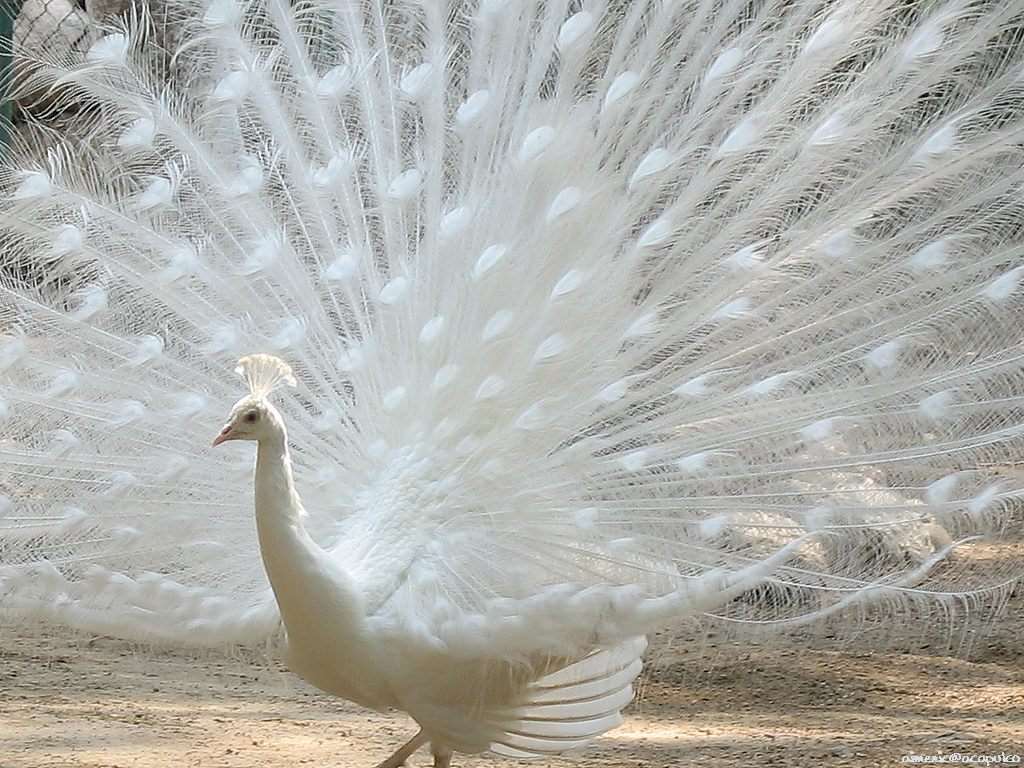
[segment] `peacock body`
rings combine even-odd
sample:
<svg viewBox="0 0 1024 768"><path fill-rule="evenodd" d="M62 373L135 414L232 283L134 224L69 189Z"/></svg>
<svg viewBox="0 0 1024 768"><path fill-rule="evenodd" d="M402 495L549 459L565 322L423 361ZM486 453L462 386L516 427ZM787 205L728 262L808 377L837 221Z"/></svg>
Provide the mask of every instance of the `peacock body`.
<svg viewBox="0 0 1024 768"><path fill-rule="evenodd" d="M616 724L639 669L646 634L686 616L756 631L834 618L853 627L870 607L906 617L922 606L997 604L1019 577L1021 564L989 558L993 547L1020 540L1013 465L1024 431L1022 186L1024 182L1024 7L999 1L482 0L477 2L173 0L103 31L81 61L36 59L23 88L48 91L47 114L77 105L76 130L64 136L34 119L2 168L4 264L0 272L0 609L8 622L52 621L129 638L205 645L258 644L285 627L291 668L321 688L371 707L401 707L424 728L388 765L430 740L439 765L454 751L540 755L576 748ZM228 412L224 435L258 441L255 485L250 452L207 447Z"/></svg>

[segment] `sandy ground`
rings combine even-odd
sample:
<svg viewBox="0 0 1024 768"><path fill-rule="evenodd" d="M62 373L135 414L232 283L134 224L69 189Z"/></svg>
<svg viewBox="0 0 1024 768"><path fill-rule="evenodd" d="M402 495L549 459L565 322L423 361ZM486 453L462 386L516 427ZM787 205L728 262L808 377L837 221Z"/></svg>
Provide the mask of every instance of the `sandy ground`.
<svg viewBox="0 0 1024 768"><path fill-rule="evenodd" d="M871 652L822 648L786 650L728 642L677 640L655 653L638 702L630 709L627 723L581 754L531 764L535 766L663 767L721 763L749 766L896 766L904 755L1024 753L1024 595L1018 595L995 631L978 641L969 658L946 655L945 643L916 638L911 652ZM316 693L287 673L266 666L251 668L211 657L200 659L166 652L142 655L119 641L70 639L55 633L3 638L0 642L0 767L5 768L184 768L287 768L304 765L337 768L371 768L415 730L405 716L375 714ZM456 765L506 767L517 763L486 756L456 759ZM429 755L421 752L409 764L429 766Z"/></svg>

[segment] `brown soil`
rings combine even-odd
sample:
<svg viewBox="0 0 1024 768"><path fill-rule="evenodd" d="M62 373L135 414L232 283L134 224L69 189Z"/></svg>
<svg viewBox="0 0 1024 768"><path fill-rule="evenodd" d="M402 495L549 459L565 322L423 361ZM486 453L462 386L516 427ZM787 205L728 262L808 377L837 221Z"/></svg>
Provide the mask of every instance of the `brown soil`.
<svg viewBox="0 0 1024 768"><path fill-rule="evenodd" d="M917 639L912 652L834 650L814 643L784 651L725 641L675 641L655 654L638 702L629 711L627 723L581 754L531 763L535 766L665 767L720 763L748 766L897 766L904 755L1024 754L1024 670L1021 637L1024 626L1024 601L1018 595L995 631L976 641L969 657L948 656L944 644ZM58 633L6 636L0 644L0 768L186 768L290 768L297 766L370 768L413 733L413 723L401 715L379 715L317 693L287 673L265 666L247 667L223 659L165 652L140 652L119 641L70 639ZM456 757L455 766L504 768L518 764L488 756ZM429 753L414 756L412 766L429 765Z"/></svg>

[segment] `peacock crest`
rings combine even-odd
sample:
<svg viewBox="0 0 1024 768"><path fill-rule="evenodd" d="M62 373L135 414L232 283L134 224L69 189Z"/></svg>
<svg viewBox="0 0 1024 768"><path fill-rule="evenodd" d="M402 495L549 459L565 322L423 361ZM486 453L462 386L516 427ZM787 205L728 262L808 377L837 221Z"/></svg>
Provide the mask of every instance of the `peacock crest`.
<svg viewBox="0 0 1024 768"><path fill-rule="evenodd" d="M281 359L271 355L261 353L245 356L239 360L235 371L244 378L251 394L257 397L265 397L282 385L294 387L297 383L291 367Z"/></svg>

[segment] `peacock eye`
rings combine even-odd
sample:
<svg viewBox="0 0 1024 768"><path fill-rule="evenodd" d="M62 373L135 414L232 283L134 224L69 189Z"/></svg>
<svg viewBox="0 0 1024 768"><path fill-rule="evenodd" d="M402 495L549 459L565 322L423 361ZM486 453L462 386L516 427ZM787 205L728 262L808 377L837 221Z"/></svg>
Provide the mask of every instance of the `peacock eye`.
<svg viewBox="0 0 1024 768"><path fill-rule="evenodd" d="M244 417L244 421L249 423L253 423L257 421L259 416L256 411L246 413Z"/></svg>

